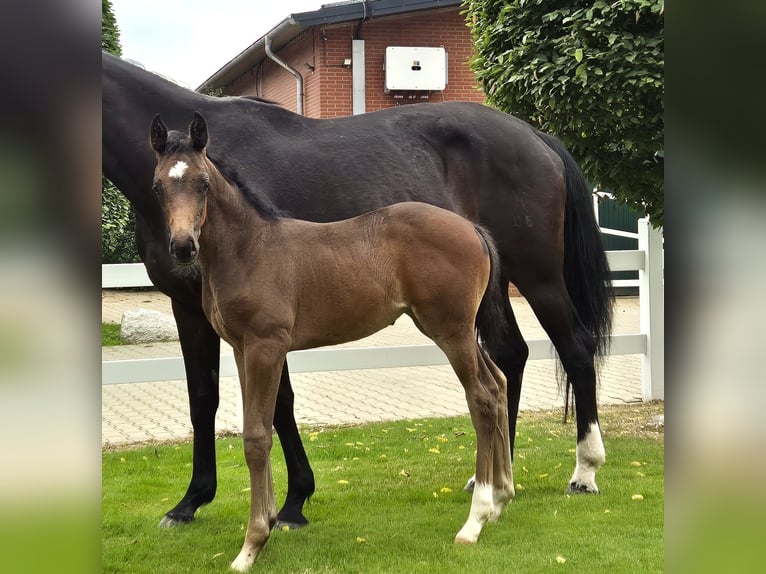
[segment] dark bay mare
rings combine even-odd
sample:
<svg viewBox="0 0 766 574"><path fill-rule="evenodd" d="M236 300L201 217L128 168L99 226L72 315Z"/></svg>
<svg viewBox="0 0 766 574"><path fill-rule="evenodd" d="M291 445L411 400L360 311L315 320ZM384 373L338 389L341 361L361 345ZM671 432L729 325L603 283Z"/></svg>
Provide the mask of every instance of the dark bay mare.
<svg viewBox="0 0 766 574"><path fill-rule="evenodd" d="M286 352L361 339L388 326L404 313L443 350L464 388L471 418L477 435L476 478L469 518L454 540L460 543L476 543L485 522L496 519L514 495L510 448L505 377L480 347L477 336L486 342L501 340L507 327L499 310L507 299L507 287L498 283L499 260L494 243L486 231L452 212L421 202L399 203L339 222L317 223L283 217L270 201L256 191L230 183L239 180L235 171L207 158L208 130L204 117L195 111L188 133L169 131L158 114L151 124L151 144L157 155L153 184L166 218L171 256L182 266L198 265L202 283L202 306L215 331L233 347L242 392L244 452L250 474L251 509L243 548L231 566L239 572L249 569L264 546L277 519L270 460L273 418Z"/></svg>
<svg viewBox="0 0 766 574"><path fill-rule="evenodd" d="M170 125L186 125L194 110L199 110L210 124L209 155L238 166L243 185L257 190L277 207L300 219L321 222L341 220L401 201L423 201L456 212L487 228L497 243L501 264L498 282L506 287L511 280L526 298L556 348L575 397L577 422L576 466L570 482L570 490L597 492L595 473L605 458L597 414L594 356L604 351L611 326L611 295L607 284L608 269L593 211L590 190L571 156L558 141L514 117L478 104L454 103L409 105L351 117L323 120L304 118L275 105L248 98L215 98L192 92L108 54L103 54L102 85L102 170L130 200L136 212L138 250L155 286L171 297L185 361L194 441L192 478L184 498L163 518L163 524L192 520L197 507L214 499L216 487L214 420L218 404L219 338L202 311L200 277L177 273L168 249L168 233L160 204L151 190L155 156L147 144L146 130L157 111ZM314 478L298 434L293 413L293 393L285 364L277 398L274 425L285 453L288 473L287 497L278 518L288 524L304 524L303 503L314 490ZM528 353L508 300L500 311L511 325L509 336L488 351L507 378L510 440L513 447L523 371Z"/></svg>

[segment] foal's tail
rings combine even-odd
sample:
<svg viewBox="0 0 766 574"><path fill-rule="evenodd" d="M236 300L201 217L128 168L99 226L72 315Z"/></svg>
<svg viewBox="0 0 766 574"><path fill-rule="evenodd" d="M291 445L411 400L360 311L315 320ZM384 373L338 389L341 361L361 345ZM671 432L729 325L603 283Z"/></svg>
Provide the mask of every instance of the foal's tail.
<svg viewBox="0 0 766 574"><path fill-rule="evenodd" d="M510 327L505 310L507 306L507 282L502 283L500 279L500 261L495 242L487 230L480 226L475 225L476 231L485 243L490 256L490 277L478 310L475 323L477 336L481 339L484 348L492 350L499 349L508 338L510 331Z"/></svg>

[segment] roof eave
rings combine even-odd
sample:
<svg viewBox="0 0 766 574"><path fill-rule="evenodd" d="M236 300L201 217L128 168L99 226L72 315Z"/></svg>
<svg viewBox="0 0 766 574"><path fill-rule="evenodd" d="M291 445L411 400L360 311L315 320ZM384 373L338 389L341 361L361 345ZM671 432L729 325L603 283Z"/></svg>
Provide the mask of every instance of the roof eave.
<svg viewBox="0 0 766 574"><path fill-rule="evenodd" d="M306 28L291 16L284 20L228 62L195 89L199 92L204 91L206 88L224 86L241 76L253 67L254 62L258 62L266 58L265 49L265 39L268 35L272 40L272 49L278 50L300 34Z"/></svg>
<svg viewBox="0 0 766 574"><path fill-rule="evenodd" d="M379 0L371 4L361 2L333 5L326 5L318 10L293 14L287 18L221 68L201 84L196 90L202 91L209 87L225 86L245 73L266 58L265 49L265 37L270 36L272 40L272 50L279 50L305 30L314 26L326 25L407 13L439 8L446 8L462 4L463 0Z"/></svg>

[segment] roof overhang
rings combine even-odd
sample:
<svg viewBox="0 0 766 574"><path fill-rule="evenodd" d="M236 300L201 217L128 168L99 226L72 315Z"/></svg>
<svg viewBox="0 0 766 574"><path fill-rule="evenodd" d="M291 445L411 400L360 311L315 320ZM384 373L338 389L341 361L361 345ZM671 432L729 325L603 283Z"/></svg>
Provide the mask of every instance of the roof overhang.
<svg viewBox="0 0 766 574"><path fill-rule="evenodd" d="M265 46L266 36L271 39L272 50L276 52L300 35L303 31L314 26L325 25L356 21L446 7L459 6L464 0L354 0L347 2L339 2L324 5L318 10L292 14L222 67L199 86L196 91L202 91L209 87L214 88L227 85L266 59Z"/></svg>

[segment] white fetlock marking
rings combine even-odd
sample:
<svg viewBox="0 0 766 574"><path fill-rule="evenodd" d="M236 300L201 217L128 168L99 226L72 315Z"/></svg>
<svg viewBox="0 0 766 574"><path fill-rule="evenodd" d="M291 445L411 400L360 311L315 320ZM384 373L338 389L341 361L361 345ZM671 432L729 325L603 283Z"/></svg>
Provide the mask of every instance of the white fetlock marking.
<svg viewBox="0 0 766 574"><path fill-rule="evenodd" d="M246 550L243 548L235 560L231 563L230 568L237 572L245 572L249 570L253 564L255 560L255 554L251 551Z"/></svg>
<svg viewBox="0 0 766 574"><path fill-rule="evenodd" d="M586 486L590 490L598 492L595 480L596 471L598 470L605 460L605 451L598 423L593 422L589 430L582 441L578 442L576 449L576 456L577 460L575 470L570 482Z"/></svg>
<svg viewBox="0 0 766 574"><path fill-rule="evenodd" d="M474 488L471 507L468 519L456 536L455 543L473 543L477 541L484 525L495 512L493 497L493 488L491 484L476 483Z"/></svg>
<svg viewBox="0 0 766 574"><path fill-rule="evenodd" d="M475 475L473 475L467 482L463 489L464 491L469 492L473 492L475 484Z"/></svg>
<svg viewBox="0 0 766 574"><path fill-rule="evenodd" d="M512 484L509 484L506 489L493 488L493 493L494 511L488 520L493 522L497 520L507 504L515 497L515 490Z"/></svg>
<svg viewBox="0 0 766 574"><path fill-rule="evenodd" d="M248 560L247 557L243 558L240 551L240 555L235 558L231 565L231 569L237 572L247 572L256 560Z"/></svg>

